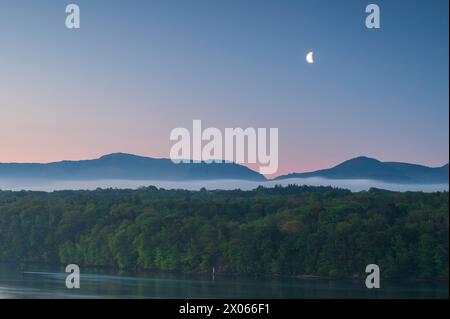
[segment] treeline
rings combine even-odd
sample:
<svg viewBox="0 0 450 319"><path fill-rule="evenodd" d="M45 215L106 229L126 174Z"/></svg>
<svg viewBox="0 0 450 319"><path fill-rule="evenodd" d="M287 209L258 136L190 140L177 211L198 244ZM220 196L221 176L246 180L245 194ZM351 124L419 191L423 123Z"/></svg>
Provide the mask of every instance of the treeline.
<svg viewBox="0 0 450 319"><path fill-rule="evenodd" d="M447 279L449 270L449 193L391 192L374 189L358 193L326 187L287 186L268 189L261 187L252 191L207 191L165 190L152 187L130 190L60 191L51 193L0 191L0 261L37 262L106 266L131 269L154 269L187 272L210 272L213 266L220 273L301 275L306 274L336 277L363 276L366 265L374 263L379 265L384 278L416 278Z"/></svg>

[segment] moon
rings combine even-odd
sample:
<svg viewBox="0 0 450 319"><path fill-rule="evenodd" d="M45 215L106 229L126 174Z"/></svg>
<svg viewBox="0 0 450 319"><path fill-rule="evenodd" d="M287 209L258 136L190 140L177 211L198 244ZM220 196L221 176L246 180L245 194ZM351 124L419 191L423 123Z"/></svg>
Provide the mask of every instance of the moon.
<svg viewBox="0 0 450 319"><path fill-rule="evenodd" d="M306 60L309 64L313 64L314 62L314 52L312 51L310 52L306 55Z"/></svg>

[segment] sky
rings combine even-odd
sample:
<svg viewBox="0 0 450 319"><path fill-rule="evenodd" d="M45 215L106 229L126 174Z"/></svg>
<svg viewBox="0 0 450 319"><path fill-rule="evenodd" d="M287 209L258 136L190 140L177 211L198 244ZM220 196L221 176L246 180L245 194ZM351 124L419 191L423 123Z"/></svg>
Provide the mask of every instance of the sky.
<svg viewBox="0 0 450 319"><path fill-rule="evenodd" d="M381 0L304 1L300 0L183 0L139 1L73 0L81 9L81 29L71 31L65 27L67 1L51 0L36 1L0 0L0 162L46 162L96 158L107 153L122 152L155 157L169 157L171 145L170 132L177 127L192 129L192 121L200 118L204 127L279 128L279 175L291 172L303 172L333 166L350 158L362 155L385 161L398 161L440 166L449 162L449 35L448 0L385 1ZM381 29L367 29L365 8L368 3L377 3L381 10ZM308 64L304 58L309 51L315 51L316 63Z"/></svg>

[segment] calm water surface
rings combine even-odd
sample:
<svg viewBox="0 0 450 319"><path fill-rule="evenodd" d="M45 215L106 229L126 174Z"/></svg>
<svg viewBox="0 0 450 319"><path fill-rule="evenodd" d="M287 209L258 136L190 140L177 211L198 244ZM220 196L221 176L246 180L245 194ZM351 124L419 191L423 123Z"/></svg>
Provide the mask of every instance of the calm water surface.
<svg viewBox="0 0 450 319"><path fill-rule="evenodd" d="M65 284L66 273L63 268L47 266L0 264L0 298L183 298L311 298L449 298L448 282L435 283L389 282L382 282L381 288L377 290L370 290L365 287L363 280L347 281L338 280L258 277L230 276L218 275L214 280L209 276L151 273L138 273L116 272L110 270L81 268L81 289L66 289Z"/></svg>

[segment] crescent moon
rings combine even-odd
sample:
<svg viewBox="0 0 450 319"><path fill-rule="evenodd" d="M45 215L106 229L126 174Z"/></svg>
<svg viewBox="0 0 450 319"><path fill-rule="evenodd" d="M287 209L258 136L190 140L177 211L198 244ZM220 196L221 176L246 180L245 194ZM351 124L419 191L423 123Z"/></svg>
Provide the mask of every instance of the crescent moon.
<svg viewBox="0 0 450 319"><path fill-rule="evenodd" d="M310 52L306 55L306 60L309 64L313 64L314 62L314 52L312 51Z"/></svg>

